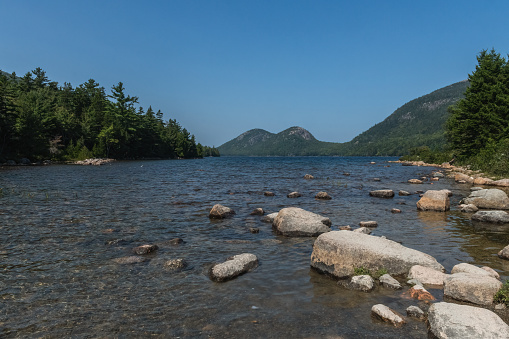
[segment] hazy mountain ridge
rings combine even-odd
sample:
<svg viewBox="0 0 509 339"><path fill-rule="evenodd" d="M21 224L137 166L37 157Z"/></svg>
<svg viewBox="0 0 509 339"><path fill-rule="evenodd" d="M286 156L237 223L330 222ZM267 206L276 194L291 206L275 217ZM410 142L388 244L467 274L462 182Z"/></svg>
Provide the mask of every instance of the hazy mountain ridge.
<svg viewBox="0 0 509 339"><path fill-rule="evenodd" d="M336 143L319 141L308 131L300 127L292 127L284 131L274 134L262 129L252 129L218 147L221 155L267 156L312 155L398 155L406 153L411 147L428 146L433 149L438 149L445 145L445 134L444 125L449 115L447 108L462 98L469 83L465 80L437 90L410 101L399 108L383 121L376 124L347 143Z"/></svg>

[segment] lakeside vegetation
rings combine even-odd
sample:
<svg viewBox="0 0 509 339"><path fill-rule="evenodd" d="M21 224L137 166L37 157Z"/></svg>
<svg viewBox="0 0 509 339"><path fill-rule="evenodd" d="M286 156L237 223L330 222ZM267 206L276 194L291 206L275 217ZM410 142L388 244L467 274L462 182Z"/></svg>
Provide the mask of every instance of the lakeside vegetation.
<svg viewBox="0 0 509 339"><path fill-rule="evenodd" d="M466 89L464 98L448 108L450 116L445 125L446 131L447 143L443 151L433 150L426 146L415 148L406 156L402 157L402 160L420 160L430 163L440 163L446 161L454 160L455 164L469 167L473 170L479 170L485 173L496 176L509 176L509 61L493 50L482 50L477 57L478 63L475 70L468 77L470 86Z"/></svg>
<svg viewBox="0 0 509 339"><path fill-rule="evenodd" d="M41 68L37 68L21 77L0 71L0 163L10 159L28 158L33 161L49 159L54 160L81 160L93 157L121 159L158 158L198 158L206 156L219 156L219 150L196 143L194 136L173 119L163 121L163 114L159 109L156 113L150 105L146 111L138 105L138 97L127 95L122 82L113 86L109 95L95 80L91 79L75 88L69 82L60 87L57 82L50 81Z"/></svg>

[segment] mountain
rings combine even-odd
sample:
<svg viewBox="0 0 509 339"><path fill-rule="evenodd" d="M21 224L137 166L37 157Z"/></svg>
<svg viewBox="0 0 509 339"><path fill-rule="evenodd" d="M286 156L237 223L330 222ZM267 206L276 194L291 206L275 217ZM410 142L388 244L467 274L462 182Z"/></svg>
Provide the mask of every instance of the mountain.
<svg viewBox="0 0 509 339"><path fill-rule="evenodd" d="M410 148L422 146L428 146L433 149L439 149L446 144L444 125L449 115L447 108L462 98L469 83L465 80L445 87L406 103L395 111L383 121L357 136L351 141L344 143L336 143L319 141L308 131L300 127L292 127L279 133L275 134L262 129L253 129L246 132L218 147L221 155L230 156L234 155L257 156L322 155L401 155L407 153Z"/></svg>

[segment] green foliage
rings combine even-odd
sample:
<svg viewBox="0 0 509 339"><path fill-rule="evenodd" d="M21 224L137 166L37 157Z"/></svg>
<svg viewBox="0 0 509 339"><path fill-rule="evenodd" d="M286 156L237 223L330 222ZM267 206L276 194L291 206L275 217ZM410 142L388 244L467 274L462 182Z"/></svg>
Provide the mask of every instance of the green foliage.
<svg viewBox="0 0 509 339"><path fill-rule="evenodd" d="M409 154L404 156L400 157L400 160L405 161L423 161L427 163L434 164L439 164L451 161L453 158L452 152L448 151L440 151L432 150L427 146L422 146L420 147L413 148L409 150Z"/></svg>
<svg viewBox="0 0 509 339"><path fill-rule="evenodd" d="M355 268L354 269L354 275L371 275L370 271L366 268L362 267L357 267Z"/></svg>
<svg viewBox="0 0 509 339"><path fill-rule="evenodd" d="M194 136L174 120L164 121L162 111L155 113L150 106L145 114L143 107L137 107L138 98L126 94L122 81L112 87L111 94L106 96L104 88L91 79L74 89L68 82L59 88L57 82L51 82L40 67L20 78L0 71L0 159L12 159L27 157L32 159L77 160L93 157L110 157L120 159L147 158L194 158L211 155L219 156L217 149L197 145Z"/></svg>
<svg viewBox="0 0 509 339"><path fill-rule="evenodd" d="M509 306L509 280L506 280L501 288L494 296L494 302L499 303L503 303L507 306Z"/></svg>
<svg viewBox="0 0 509 339"><path fill-rule="evenodd" d="M378 270L372 275L374 277L372 278L378 279L382 276L386 274L388 274L388 273L387 269L383 268L382 268Z"/></svg>

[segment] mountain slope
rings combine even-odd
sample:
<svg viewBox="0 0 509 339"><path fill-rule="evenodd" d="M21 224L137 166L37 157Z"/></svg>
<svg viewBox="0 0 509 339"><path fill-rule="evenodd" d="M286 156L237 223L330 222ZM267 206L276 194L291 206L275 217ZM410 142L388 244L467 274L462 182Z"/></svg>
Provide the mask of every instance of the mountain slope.
<svg viewBox="0 0 509 339"><path fill-rule="evenodd" d="M428 146L433 149L439 149L446 144L444 125L449 116L447 108L463 98L469 81L462 81L445 87L406 103L395 111L387 118L356 137L352 141L345 143L335 143L319 141L303 128L299 127L293 127L276 134L271 133L262 129L253 129L222 145L218 149L222 155L273 156L302 155L401 155L407 153L410 148L422 146Z"/></svg>

